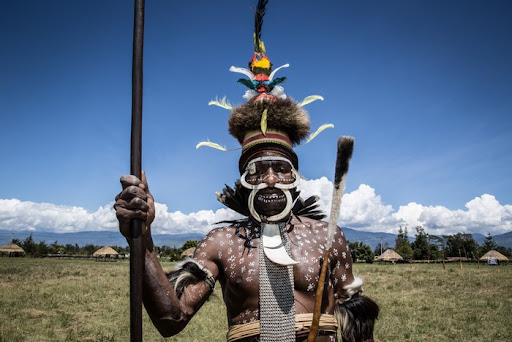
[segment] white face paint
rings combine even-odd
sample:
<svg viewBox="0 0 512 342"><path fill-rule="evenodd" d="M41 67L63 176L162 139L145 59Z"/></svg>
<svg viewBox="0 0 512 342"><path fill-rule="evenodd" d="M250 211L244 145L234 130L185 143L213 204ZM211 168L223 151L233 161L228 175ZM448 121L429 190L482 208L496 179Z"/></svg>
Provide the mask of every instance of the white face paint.
<svg viewBox="0 0 512 342"><path fill-rule="evenodd" d="M262 222L262 240L264 252L267 258L274 263L282 265L293 265L298 263L289 256L282 242L279 225L276 223L289 216L294 204L290 190L297 187L300 180L300 176L288 159L277 156L263 156L250 161L241 177L241 184L246 188L251 190L248 200L248 206L251 214L258 222ZM272 182L272 187L280 190L284 193L286 204L284 208L280 213L267 217L265 217L256 211L255 204L255 199L259 191L270 187L270 182L266 177L268 170L257 170L257 162L283 162L287 164L283 171L284 176L280 174L279 170L273 170L275 179ZM270 167L274 168L271 163L267 163ZM292 178L288 178L291 172ZM250 179L247 179L248 175Z"/></svg>
<svg viewBox="0 0 512 342"><path fill-rule="evenodd" d="M259 222L263 221L261 215L256 211L254 203L255 198L258 191L270 187L263 175L254 177L253 175L257 174L256 166L258 162L282 162L286 163L290 170L284 172L292 174L292 179L284 177L277 176L279 181L273 184L273 187L282 190L286 199L286 205L281 213L263 218L267 222L277 222L287 217L290 213L293 206L293 202L291 194L289 190L296 188L300 181L300 177L298 173L294 168L291 162L286 158L278 156L263 156L251 160L248 164L245 171L240 178L241 184L246 188L252 190L248 199L248 205L251 215ZM255 178L255 181L248 183L247 176ZM279 175L279 171L275 174Z"/></svg>

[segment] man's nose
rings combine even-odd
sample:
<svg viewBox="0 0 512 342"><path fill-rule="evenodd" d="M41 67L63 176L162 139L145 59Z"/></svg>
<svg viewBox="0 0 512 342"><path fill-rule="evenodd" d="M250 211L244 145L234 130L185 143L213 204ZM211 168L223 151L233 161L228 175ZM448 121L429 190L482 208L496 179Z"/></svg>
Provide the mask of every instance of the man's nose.
<svg viewBox="0 0 512 342"><path fill-rule="evenodd" d="M279 182L279 180L278 176L270 166L263 177L263 182L267 184L270 187L272 187Z"/></svg>

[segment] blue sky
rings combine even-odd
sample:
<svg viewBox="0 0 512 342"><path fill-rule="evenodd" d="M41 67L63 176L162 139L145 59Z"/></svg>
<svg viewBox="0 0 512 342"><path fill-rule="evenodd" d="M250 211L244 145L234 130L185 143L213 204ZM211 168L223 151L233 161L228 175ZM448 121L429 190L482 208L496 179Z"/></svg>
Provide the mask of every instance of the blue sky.
<svg viewBox="0 0 512 342"><path fill-rule="evenodd" d="M297 100L316 93L326 99L306 106L314 128L328 122L336 125L309 144L297 148L301 173L306 177L305 190L329 196L328 186L333 176L336 140L339 135L355 135L356 145L347 184L347 193L352 195L339 224L372 230L394 231L400 225L425 225L430 232L451 232L455 229L497 233L512 230L512 182L511 178L512 112L512 4L508 1L290 1L273 1L268 4L262 35L274 67L290 62L290 68L280 70L277 76L286 76L285 92ZM110 205L119 188L119 176L128 173L131 106L131 66L133 7L132 1L1 1L0 70L0 155L2 160L0 198L0 229L52 229L58 231L116 228ZM228 111L206 105L212 98L226 96L234 104L243 103L244 87L235 81L241 76L227 71L231 65L246 67L252 53L253 9L257 1L147 1L146 6L144 65L144 92L143 167L148 175L150 187L160 207L162 232L202 228L223 213L214 193L237 178L238 152L222 152L206 148L195 150L196 143L208 139L234 149L239 145L227 132ZM197 213L211 211L207 219Z"/></svg>

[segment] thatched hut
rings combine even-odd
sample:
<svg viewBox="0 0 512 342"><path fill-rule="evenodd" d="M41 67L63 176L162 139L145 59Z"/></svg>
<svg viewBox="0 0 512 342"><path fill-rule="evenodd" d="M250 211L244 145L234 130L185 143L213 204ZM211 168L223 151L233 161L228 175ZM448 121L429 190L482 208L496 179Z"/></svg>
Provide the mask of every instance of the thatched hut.
<svg viewBox="0 0 512 342"><path fill-rule="evenodd" d="M4 255L5 254L9 256L10 257L23 256L25 255L25 251L19 246L13 243L11 243L0 248L0 254Z"/></svg>
<svg viewBox="0 0 512 342"><path fill-rule="evenodd" d="M504 262L508 262L509 260L507 257L497 251L493 250L491 250L486 253L480 258L480 261L487 261L489 264L489 262L494 260L495 261Z"/></svg>
<svg viewBox="0 0 512 342"><path fill-rule="evenodd" d="M115 250L108 246L104 246L95 252L93 254L94 257L99 258L117 258L118 256L118 252L115 251Z"/></svg>
<svg viewBox="0 0 512 342"><path fill-rule="evenodd" d="M376 257L376 261L383 261L394 262L398 260L402 260L403 258L395 251L391 249L388 249L381 254L381 255Z"/></svg>
<svg viewBox="0 0 512 342"><path fill-rule="evenodd" d="M187 257L193 257L193 255L195 251L196 247L190 247L181 253L182 260L183 259Z"/></svg>

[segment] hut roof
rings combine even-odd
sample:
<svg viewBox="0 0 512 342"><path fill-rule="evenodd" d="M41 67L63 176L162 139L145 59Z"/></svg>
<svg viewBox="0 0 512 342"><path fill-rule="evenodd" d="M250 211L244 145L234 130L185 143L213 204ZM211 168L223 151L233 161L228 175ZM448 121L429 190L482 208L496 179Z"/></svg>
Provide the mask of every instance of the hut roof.
<svg viewBox="0 0 512 342"><path fill-rule="evenodd" d="M495 258L501 261L508 261L508 258L502 254L497 251L493 250L490 250L481 257L480 260L483 261L487 260L490 258Z"/></svg>
<svg viewBox="0 0 512 342"><path fill-rule="evenodd" d="M398 253L391 249L388 249L381 254L381 255L376 257L377 260L389 261L392 260L397 260L404 259Z"/></svg>
<svg viewBox="0 0 512 342"><path fill-rule="evenodd" d="M13 243L11 243L0 248L0 252L3 253L25 253L25 251L19 246Z"/></svg>
<svg viewBox="0 0 512 342"><path fill-rule="evenodd" d="M118 254L115 250L108 246L105 246L93 253L93 256L99 256L114 255L118 255Z"/></svg>
<svg viewBox="0 0 512 342"><path fill-rule="evenodd" d="M196 247L191 247L187 249L181 253L182 258L183 257L188 257L186 256L192 257L195 251Z"/></svg>

